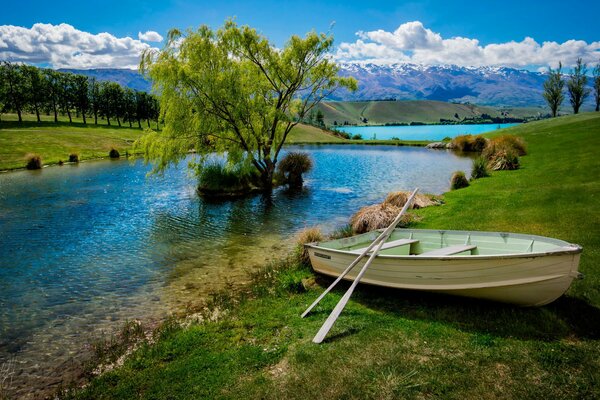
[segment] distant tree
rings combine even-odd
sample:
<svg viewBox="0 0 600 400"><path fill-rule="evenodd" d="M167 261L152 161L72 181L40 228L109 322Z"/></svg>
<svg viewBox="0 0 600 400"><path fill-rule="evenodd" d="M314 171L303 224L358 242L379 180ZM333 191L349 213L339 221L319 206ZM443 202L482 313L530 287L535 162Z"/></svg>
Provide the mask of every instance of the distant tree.
<svg viewBox="0 0 600 400"><path fill-rule="evenodd" d="M319 108L316 113L316 124L319 126L323 127L324 125L324 115L323 113Z"/></svg>
<svg viewBox="0 0 600 400"><path fill-rule="evenodd" d="M81 115L83 119L83 123L87 124L86 118L86 114L89 110L90 106L89 89L89 81L87 76L81 75L74 75L72 78L72 85L74 104L77 110Z"/></svg>
<svg viewBox="0 0 600 400"><path fill-rule="evenodd" d="M47 97L46 90L47 92L47 83L44 76L39 68L27 65L22 65L21 67L24 75L25 83L26 100L28 107L36 114L37 122L41 122L40 115L40 109L42 108Z"/></svg>
<svg viewBox="0 0 600 400"><path fill-rule="evenodd" d="M260 183L264 191L272 190L273 176L281 150L291 130L323 99L340 87L356 89L355 79L336 76L340 68L327 56L333 45L333 37L312 32L303 37L293 36L279 49L250 27L240 27L228 20L217 32L204 25L195 31L187 31L186 36L175 30L171 31L166 45L161 52L147 51L142 58L141 68L153 81L154 87L159 94L165 122L162 132L148 134L138 144L145 149L147 159L156 162L155 168L160 170L186 156L189 149L194 148L200 156L200 163L216 152L226 156L230 164L254 168L260 176Z"/></svg>
<svg viewBox="0 0 600 400"><path fill-rule="evenodd" d="M136 120L136 94L134 90L130 88L125 88L123 97L124 115L124 122L128 122L130 128L132 127L132 123Z"/></svg>
<svg viewBox="0 0 600 400"><path fill-rule="evenodd" d="M455 119L459 119L459 117L458 113L455 113L454 116Z"/></svg>
<svg viewBox="0 0 600 400"><path fill-rule="evenodd" d="M558 69L553 70L550 66L548 70L548 77L544 84L544 91L543 96L551 110L552 117L556 117L558 113L560 106L564 100L564 95L563 90L564 86L564 82L561 71L562 67L562 63L559 62Z"/></svg>
<svg viewBox="0 0 600 400"><path fill-rule="evenodd" d="M586 87L587 83L587 65L583 63L581 58L578 59L567 84L567 88L569 93L571 106L572 105L574 114L577 114L586 97L589 95L590 90Z"/></svg>
<svg viewBox="0 0 600 400"><path fill-rule="evenodd" d="M136 117L138 124L138 128L142 129L141 120L147 120L148 114L148 99L149 95L145 92L136 92Z"/></svg>
<svg viewBox="0 0 600 400"><path fill-rule="evenodd" d="M69 119L69 123L72 123L72 117L71 110L73 106L75 97L73 88L74 86L74 74L70 73L58 73L58 102L60 109L63 114L67 114Z"/></svg>
<svg viewBox="0 0 600 400"><path fill-rule="evenodd" d="M594 88L595 106L595 110L596 112L600 111L600 60L596 65L593 72L594 81L593 84Z"/></svg>
<svg viewBox="0 0 600 400"><path fill-rule="evenodd" d="M88 96L90 104L90 108L92 113L94 117L94 124L97 125L98 121L98 116L100 112L101 104L101 86L97 79L93 77L88 79Z"/></svg>
<svg viewBox="0 0 600 400"><path fill-rule="evenodd" d="M7 61L2 61L0 64L0 80L4 82L5 88L5 107L17 113L19 123L22 123L22 112L27 103L26 79L24 75L22 67Z"/></svg>
<svg viewBox="0 0 600 400"><path fill-rule="evenodd" d="M43 73L45 78L47 91L46 103L46 107L53 112L54 118L54 123L58 122L59 101L61 89L60 77L61 73L51 69L45 69Z"/></svg>

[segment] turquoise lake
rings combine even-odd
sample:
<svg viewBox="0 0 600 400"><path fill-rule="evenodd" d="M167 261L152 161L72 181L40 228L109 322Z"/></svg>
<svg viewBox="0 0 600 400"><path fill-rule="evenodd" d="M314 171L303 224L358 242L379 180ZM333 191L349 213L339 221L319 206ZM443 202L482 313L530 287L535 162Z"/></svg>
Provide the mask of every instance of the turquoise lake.
<svg viewBox="0 0 600 400"><path fill-rule="evenodd" d="M409 147L349 145L289 146L286 151L307 151L313 159L315 167L306 177L304 190L293 194L280 187L270 196L259 195L232 201L207 201L196 194L196 181L184 166L168 168L164 176L146 176L150 168L139 161L95 161L31 171L20 171L0 174L0 349L0 365L14 359L15 371L13 382L20 395L56 384L88 354L90 341L113 332L129 320L157 321L217 289L245 282L249 272L290 251L295 232L307 226L320 225L326 232L346 224L350 216L364 206L383 201L388 192L420 187L422 192L441 193L448 190L450 175L457 170L470 171L471 160L448 151Z"/></svg>
<svg viewBox="0 0 600 400"><path fill-rule="evenodd" d="M441 140L447 137L454 137L465 134L481 134L503 128L519 125L515 123L508 123L506 124L476 124L454 125L429 125L407 126L338 126L337 129L348 133L352 135L361 134L364 140L371 140L375 139L382 140L388 140L395 137L404 140Z"/></svg>

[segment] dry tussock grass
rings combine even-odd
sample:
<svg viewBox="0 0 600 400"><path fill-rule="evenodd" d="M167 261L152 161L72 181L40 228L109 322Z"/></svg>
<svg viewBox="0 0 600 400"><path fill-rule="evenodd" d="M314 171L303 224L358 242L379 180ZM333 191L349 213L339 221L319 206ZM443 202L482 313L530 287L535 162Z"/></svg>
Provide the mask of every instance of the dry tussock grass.
<svg viewBox="0 0 600 400"><path fill-rule="evenodd" d="M424 194L417 194L414 199L410 209L418 209L426 207L433 206L441 204L441 203L435 196ZM403 207L410 196L411 192L404 192L400 191L398 192L393 192L389 193L384 201L385 204L389 204L400 208Z"/></svg>
<svg viewBox="0 0 600 400"><path fill-rule="evenodd" d="M383 202L383 203L364 207L351 217L350 223L354 232L358 234L368 232L374 230L388 227L398 215L401 209L391 204ZM409 214L405 214L398 225L399 227L406 226L415 219Z"/></svg>
<svg viewBox="0 0 600 400"><path fill-rule="evenodd" d="M303 229L296 234L296 242L301 261L306 264L310 263L310 260L308 252L304 247L304 244L323 241L324 237L319 227L308 227Z"/></svg>

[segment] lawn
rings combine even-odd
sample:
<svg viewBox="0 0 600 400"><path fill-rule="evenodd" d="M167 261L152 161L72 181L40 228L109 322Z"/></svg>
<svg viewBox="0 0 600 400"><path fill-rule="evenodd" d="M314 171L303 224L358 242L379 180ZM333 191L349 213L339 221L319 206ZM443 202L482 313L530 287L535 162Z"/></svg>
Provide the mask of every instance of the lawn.
<svg viewBox="0 0 600 400"><path fill-rule="evenodd" d="M349 284L340 285L306 320L298 317L331 280L313 274L309 268L298 263L294 257L264 269L242 295L224 293L215 296L208 308L199 308L204 323L164 324L153 344L145 342L121 366L92 380L88 386L65 396L83 399L178 398L352 399L443 398L453 399L476 398L486 399L597 398L600 391L600 215L600 160L596 146L600 132L600 113L589 113L522 125L503 132L522 136L529 145L529 155L522 158L522 169L497 173L472 183L470 187L446 194L444 206L420 210L423 220L417 227L525 232L556 237L584 246L580 269L587 279L575 282L565 296L542 308L524 308L439 295L360 286L324 343L317 346L310 341Z"/></svg>

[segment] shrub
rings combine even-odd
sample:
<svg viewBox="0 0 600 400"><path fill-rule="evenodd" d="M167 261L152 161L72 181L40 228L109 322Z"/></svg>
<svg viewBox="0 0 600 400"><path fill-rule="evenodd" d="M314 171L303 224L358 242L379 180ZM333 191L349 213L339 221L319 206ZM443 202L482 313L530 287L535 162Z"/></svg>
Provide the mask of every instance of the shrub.
<svg viewBox="0 0 600 400"><path fill-rule="evenodd" d="M398 141L402 140L398 137L395 136L390 139L392 140Z"/></svg>
<svg viewBox="0 0 600 400"><path fill-rule="evenodd" d="M363 138L361 134L354 134L351 139L354 140L362 140Z"/></svg>
<svg viewBox="0 0 600 400"><path fill-rule="evenodd" d="M482 152L487 145L487 139L480 135L475 136L471 135L459 135L453 139L451 147L464 152Z"/></svg>
<svg viewBox="0 0 600 400"><path fill-rule="evenodd" d="M451 142L452 140L452 138L448 136L447 136L443 138L442 141L443 142Z"/></svg>
<svg viewBox="0 0 600 400"><path fill-rule="evenodd" d="M488 165L490 169L495 170L517 170L520 166L520 161L516 151L511 149L500 149L490 156L489 163Z"/></svg>
<svg viewBox="0 0 600 400"><path fill-rule="evenodd" d="M286 182L291 186L302 186L303 180L302 175L312 169L313 163L309 155L303 152L290 152L282 159L278 165L278 170L284 174Z"/></svg>
<svg viewBox="0 0 600 400"><path fill-rule="evenodd" d="M385 228L390 225L400 212L400 208L388 203L384 203L363 207L357 213L352 216L350 222L352 229L355 233L365 233L377 229ZM407 226L412 220L412 216L405 214L402 218L398 226Z"/></svg>
<svg viewBox="0 0 600 400"><path fill-rule="evenodd" d="M330 235L330 239L334 240L337 239L349 237L353 235L354 233L351 224L347 224L342 226L335 229Z"/></svg>
<svg viewBox="0 0 600 400"><path fill-rule="evenodd" d="M470 186L469 185L469 183L463 171L457 171L452 174L450 185L451 183L451 189L454 190L466 187Z"/></svg>
<svg viewBox="0 0 600 400"><path fill-rule="evenodd" d="M304 248L304 244L322 241L323 237L321 230L317 227L312 227L308 228L304 228L296 234L296 240L297 248L301 262L302 262L308 265L310 261L308 251Z"/></svg>
<svg viewBox="0 0 600 400"><path fill-rule="evenodd" d="M526 144L522 138L512 135L503 135L494 138L490 140L484 151L484 155L489 159L496 153L502 150L510 151L514 152L518 156L523 156L527 154L527 148Z"/></svg>
<svg viewBox="0 0 600 400"><path fill-rule="evenodd" d="M59 166L63 166L64 164L65 163L61 160L59 160L58 163Z"/></svg>
<svg viewBox="0 0 600 400"><path fill-rule="evenodd" d="M80 162L79 161L79 155L77 153L73 153L69 155L69 162L76 163Z"/></svg>
<svg viewBox="0 0 600 400"><path fill-rule="evenodd" d="M481 178L485 177L489 177L488 165L488 161L485 157L481 156L473 160L472 167L471 178L472 180Z"/></svg>
<svg viewBox="0 0 600 400"><path fill-rule="evenodd" d="M114 148L112 148L109 153L109 158L113 159L120 158L120 154L118 150Z"/></svg>
<svg viewBox="0 0 600 400"><path fill-rule="evenodd" d="M399 208L402 208L410 196L411 192L401 192L393 192L389 193L384 201L384 204L389 204ZM440 204L440 202L430 195L422 194L417 194L414 199L412 205L409 207L412 209L417 209Z"/></svg>
<svg viewBox="0 0 600 400"><path fill-rule="evenodd" d="M258 173L253 170L246 171L243 167L239 166L232 168L227 167L218 162L213 162L203 165L198 174L199 180L199 190L206 194L237 194L241 192L246 192L255 185L258 179L257 175Z"/></svg>
<svg viewBox="0 0 600 400"><path fill-rule="evenodd" d="M36 154L29 154L26 157L27 159L26 169L31 170L41 169L43 165L42 160L40 155Z"/></svg>

